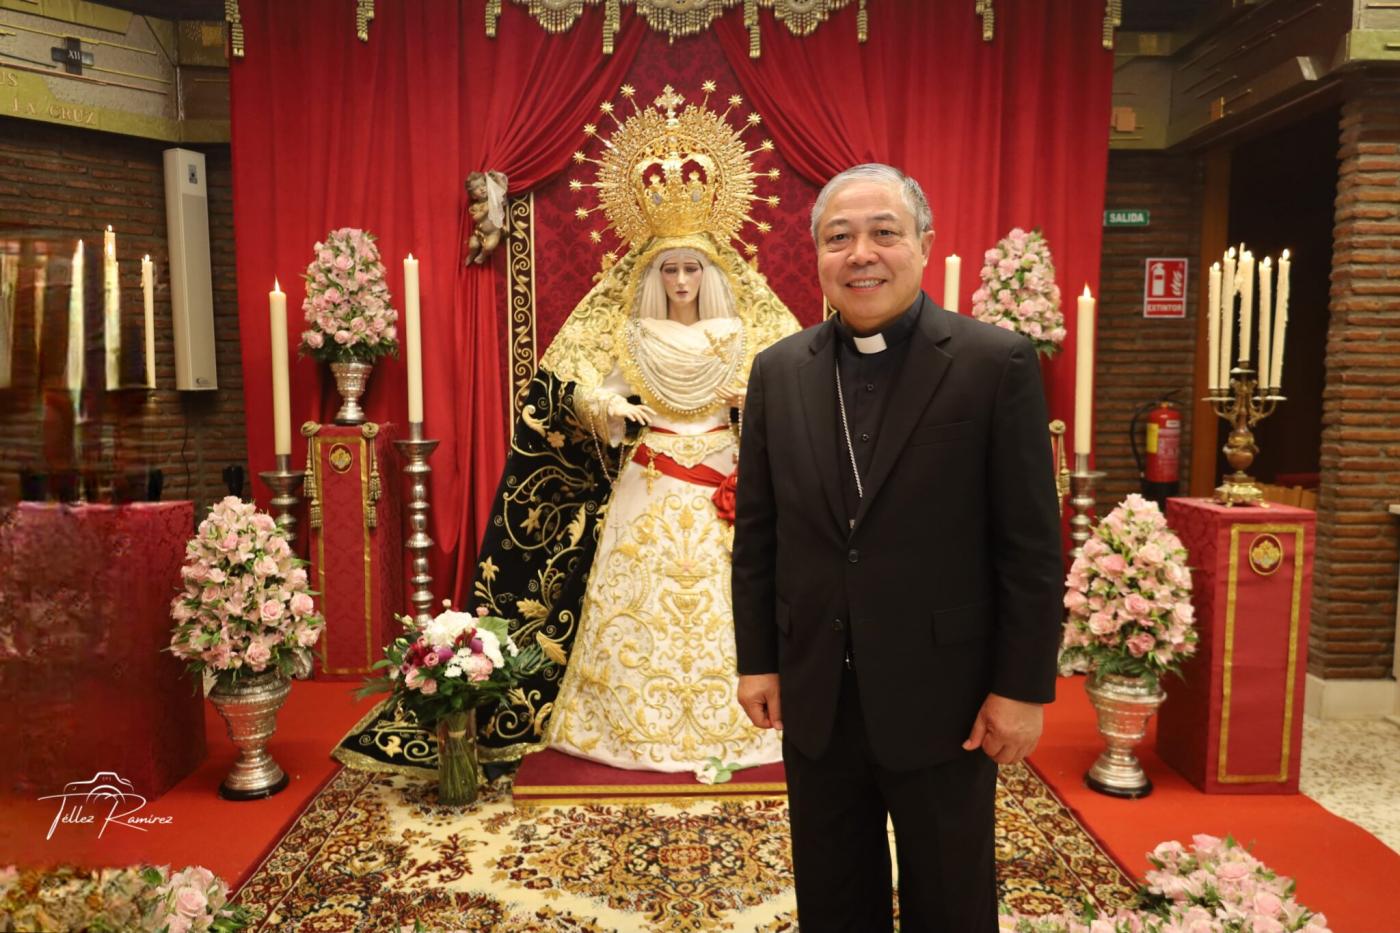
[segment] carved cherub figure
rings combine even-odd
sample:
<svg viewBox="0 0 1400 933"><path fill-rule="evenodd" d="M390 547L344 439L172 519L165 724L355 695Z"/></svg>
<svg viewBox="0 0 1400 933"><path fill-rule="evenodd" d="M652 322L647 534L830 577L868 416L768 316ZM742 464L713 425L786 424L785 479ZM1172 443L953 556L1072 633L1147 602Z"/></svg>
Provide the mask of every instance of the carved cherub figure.
<svg viewBox="0 0 1400 933"><path fill-rule="evenodd" d="M466 182L466 188L470 198L468 210L473 225L466 244L467 248L466 263L483 264L499 245L504 225L504 202L508 181L506 176L499 171L471 172Z"/></svg>

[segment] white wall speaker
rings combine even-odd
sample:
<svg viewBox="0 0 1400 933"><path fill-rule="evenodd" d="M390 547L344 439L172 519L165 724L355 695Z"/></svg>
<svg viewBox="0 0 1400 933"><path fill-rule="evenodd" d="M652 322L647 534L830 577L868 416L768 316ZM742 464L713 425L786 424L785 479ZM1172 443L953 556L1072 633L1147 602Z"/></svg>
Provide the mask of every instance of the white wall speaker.
<svg viewBox="0 0 1400 933"><path fill-rule="evenodd" d="M174 147L164 151L164 173L177 390L217 390L207 180L204 154Z"/></svg>

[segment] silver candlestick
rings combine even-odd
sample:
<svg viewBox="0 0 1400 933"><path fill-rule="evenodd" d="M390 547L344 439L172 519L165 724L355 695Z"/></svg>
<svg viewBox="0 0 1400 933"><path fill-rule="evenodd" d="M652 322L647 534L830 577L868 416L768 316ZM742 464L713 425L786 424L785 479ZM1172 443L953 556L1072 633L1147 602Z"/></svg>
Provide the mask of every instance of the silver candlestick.
<svg viewBox="0 0 1400 933"><path fill-rule="evenodd" d="M1089 466L1089 454L1076 452L1074 456L1075 470L1070 475L1070 502L1073 512L1070 522L1070 535L1073 545L1070 551L1071 561L1082 555L1084 545L1092 534L1093 516L1096 500L1094 491L1096 482L1107 474L1101 471L1090 471Z"/></svg>
<svg viewBox="0 0 1400 933"><path fill-rule="evenodd" d="M274 494L270 501L277 524L285 531L290 543L295 544L297 519L295 512L301 501L299 490L305 478L305 472L290 470L290 455L278 454L275 458L276 469L271 471L263 471L258 474Z"/></svg>
<svg viewBox="0 0 1400 933"><path fill-rule="evenodd" d="M411 480L409 499L407 504L408 520L411 532L404 545L412 556L412 574L409 579L410 599L415 621L422 625L431 620L433 599L428 553L434 542L428 534L428 478L432 468L426 463L440 442L435 439L423 439L423 422L409 422L409 439L393 441L408 461L403 470Z"/></svg>

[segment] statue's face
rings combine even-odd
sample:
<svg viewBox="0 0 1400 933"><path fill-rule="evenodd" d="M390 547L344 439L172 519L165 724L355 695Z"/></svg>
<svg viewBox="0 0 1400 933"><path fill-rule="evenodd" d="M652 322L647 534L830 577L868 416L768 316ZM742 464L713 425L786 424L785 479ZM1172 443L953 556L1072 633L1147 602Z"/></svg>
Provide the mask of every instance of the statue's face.
<svg viewBox="0 0 1400 933"><path fill-rule="evenodd" d="M679 310L695 306L698 301L700 285L703 268L699 260L689 256L665 257L660 266L660 275L668 300L668 311L672 316Z"/></svg>

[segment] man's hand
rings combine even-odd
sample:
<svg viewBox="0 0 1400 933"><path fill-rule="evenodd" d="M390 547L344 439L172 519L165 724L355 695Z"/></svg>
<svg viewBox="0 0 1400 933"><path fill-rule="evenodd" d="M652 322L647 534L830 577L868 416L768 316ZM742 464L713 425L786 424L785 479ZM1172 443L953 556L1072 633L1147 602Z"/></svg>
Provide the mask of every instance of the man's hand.
<svg viewBox="0 0 1400 933"><path fill-rule="evenodd" d="M1043 726L1043 708L1041 704L1018 701L990 693L978 713L970 734L962 747L970 751L980 746L986 754L999 764L1013 764L1022 760L1033 751L1041 734ZM741 677L741 697L743 689Z"/></svg>
<svg viewBox="0 0 1400 933"><path fill-rule="evenodd" d="M755 726L759 728L774 728L781 731L783 727L781 716L779 685L779 675L775 673L769 674L739 675L737 694L739 703Z"/></svg>

